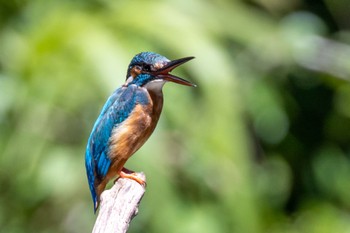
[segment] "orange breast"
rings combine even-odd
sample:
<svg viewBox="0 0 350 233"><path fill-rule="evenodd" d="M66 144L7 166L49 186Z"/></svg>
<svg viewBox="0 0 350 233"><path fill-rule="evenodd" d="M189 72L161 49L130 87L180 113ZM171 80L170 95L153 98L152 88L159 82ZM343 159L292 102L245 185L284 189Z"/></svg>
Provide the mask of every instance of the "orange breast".
<svg viewBox="0 0 350 233"><path fill-rule="evenodd" d="M150 93L149 98L149 104L145 105L137 104L134 109L131 113L127 120L126 120L119 126L113 130L112 135L110 142L110 151L109 156L112 161L112 165L110 170L113 176L119 173L123 167L125 163L146 141L150 136L154 130L158 121L161 112L163 100L162 96L156 96Z"/></svg>

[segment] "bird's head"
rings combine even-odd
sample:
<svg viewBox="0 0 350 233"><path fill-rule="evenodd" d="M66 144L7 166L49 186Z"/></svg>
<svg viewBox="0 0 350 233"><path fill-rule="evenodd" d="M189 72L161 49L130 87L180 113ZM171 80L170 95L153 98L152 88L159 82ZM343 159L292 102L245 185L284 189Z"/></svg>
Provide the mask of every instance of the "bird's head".
<svg viewBox="0 0 350 233"><path fill-rule="evenodd" d="M161 55L151 52L143 52L136 55L131 61L128 68L127 73L126 81L124 86L127 86L131 84L135 84L139 86L145 87L156 86L162 87L165 82L168 81L188 86L195 86L195 84L171 74L170 73L173 69L186 62L194 58L195 57L187 57L171 61L165 57Z"/></svg>

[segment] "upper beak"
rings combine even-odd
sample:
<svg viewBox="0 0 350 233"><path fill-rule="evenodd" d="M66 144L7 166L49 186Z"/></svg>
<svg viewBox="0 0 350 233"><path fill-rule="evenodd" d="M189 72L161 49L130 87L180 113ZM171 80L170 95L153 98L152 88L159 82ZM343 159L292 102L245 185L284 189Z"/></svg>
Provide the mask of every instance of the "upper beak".
<svg viewBox="0 0 350 233"><path fill-rule="evenodd" d="M188 86L192 86L195 87L196 85L188 81L168 73L172 71L172 70L190 60L194 59L194 57L190 56L192 57L187 57L175 60L173 60L164 65L164 66L155 72L155 73L157 76L158 77L165 80Z"/></svg>

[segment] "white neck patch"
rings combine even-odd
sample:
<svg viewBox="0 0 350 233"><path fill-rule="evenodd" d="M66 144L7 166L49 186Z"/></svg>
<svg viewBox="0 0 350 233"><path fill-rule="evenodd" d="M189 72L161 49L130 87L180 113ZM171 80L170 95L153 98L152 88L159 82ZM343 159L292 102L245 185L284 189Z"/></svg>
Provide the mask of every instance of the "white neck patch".
<svg viewBox="0 0 350 233"><path fill-rule="evenodd" d="M133 76L131 74L126 81L124 85L125 86L126 86L134 80Z"/></svg>

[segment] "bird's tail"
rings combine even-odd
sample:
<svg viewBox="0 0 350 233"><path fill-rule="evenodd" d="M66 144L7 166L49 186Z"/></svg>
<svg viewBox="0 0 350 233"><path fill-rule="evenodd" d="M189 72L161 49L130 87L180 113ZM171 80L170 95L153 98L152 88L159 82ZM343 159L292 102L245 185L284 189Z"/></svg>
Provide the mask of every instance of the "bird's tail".
<svg viewBox="0 0 350 233"><path fill-rule="evenodd" d="M99 202L98 197L96 193L95 184L95 176L93 168L93 161L89 156L90 154L88 149L86 152L85 164L89 187L91 194L94 207L94 213L96 213L96 211L99 205Z"/></svg>

